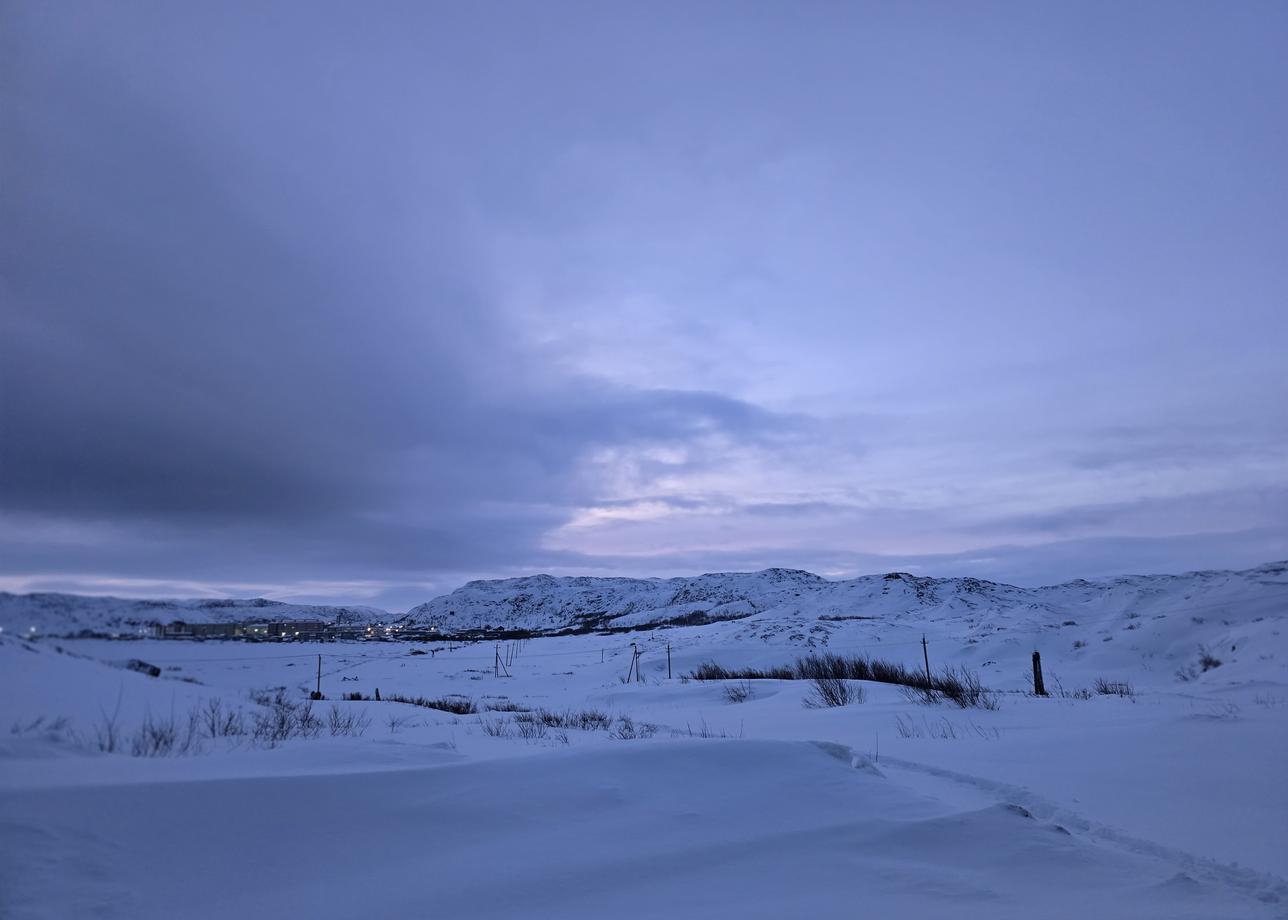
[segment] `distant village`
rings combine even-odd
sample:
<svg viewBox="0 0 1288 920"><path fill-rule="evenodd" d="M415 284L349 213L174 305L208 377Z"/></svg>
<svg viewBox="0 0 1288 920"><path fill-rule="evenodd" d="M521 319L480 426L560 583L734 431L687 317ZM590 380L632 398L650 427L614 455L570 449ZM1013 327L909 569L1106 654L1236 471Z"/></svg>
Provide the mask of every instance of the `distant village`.
<svg viewBox="0 0 1288 920"><path fill-rule="evenodd" d="M257 641L328 641L332 640L411 641L440 638L441 634L436 626L367 624L333 624L320 621L307 620L301 621L248 622L240 623L189 623L181 621L153 625L152 637L162 639L201 640L205 639Z"/></svg>

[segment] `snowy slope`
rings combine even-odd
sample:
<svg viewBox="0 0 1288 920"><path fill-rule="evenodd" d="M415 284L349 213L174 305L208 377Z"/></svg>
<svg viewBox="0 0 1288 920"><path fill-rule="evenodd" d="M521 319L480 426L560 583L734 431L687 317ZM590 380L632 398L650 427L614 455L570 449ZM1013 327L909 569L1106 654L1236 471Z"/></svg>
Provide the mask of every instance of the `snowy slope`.
<svg viewBox="0 0 1288 920"><path fill-rule="evenodd" d="M258 598L233 599L144 600L51 593L15 594L0 592L0 627L9 634L69 635L85 629L101 632L133 633L154 624L181 621L193 623L232 623L262 621L317 621L331 623L365 623L388 619L388 613L371 607L298 605Z"/></svg>
<svg viewBox="0 0 1288 920"><path fill-rule="evenodd" d="M1288 563L1275 563L1240 572L1198 572L1181 575L1135 576L1027 589L970 578L928 578L896 573L830 581L802 570L770 569L755 573L727 573L668 579L644 579L541 576L476 582L410 610L405 621L453 632L491 628L547 632L586 626L686 625L713 621L751 618L753 622L839 623L858 618L987 619L994 626L1011 616L1033 623L1060 623L1071 618L1141 617L1187 607L1220 617L1222 608L1261 613L1288 608Z"/></svg>
<svg viewBox="0 0 1288 920"><path fill-rule="evenodd" d="M826 591L836 584L802 570L770 569L755 573L712 574L689 578L652 579L536 576L510 579L475 581L409 611L405 621L453 632L495 628L549 631L586 626L660 623L701 614L710 620L733 619L778 606L788 598Z"/></svg>
<svg viewBox="0 0 1288 920"><path fill-rule="evenodd" d="M1278 916L1277 892L1267 885L1246 888L1171 855L1110 845L1007 802L965 805L912 791L840 745L769 741L685 741L619 745L380 774L124 784L0 793L11 857L0 870L0 902L16 917L226 918L471 917L475 918L890 917L1017 918L1090 916L1125 920Z"/></svg>
<svg viewBox="0 0 1288 920"><path fill-rule="evenodd" d="M0 917L445 916L498 917L807 916L1284 918L1288 912L1288 789L1278 768L1288 756L1288 648L1282 566L1251 571L1082 583L1036 591L899 578L857 579L858 586L782 576L776 605L742 619L617 635L581 634L511 642L245 644L149 640L0 640L0 770L0 901ZM685 679L697 663L783 665L807 647L864 651L918 666L926 633L933 665L966 664L1001 694L995 711L922 704L888 684L866 683L864 702L833 709L810 708L807 681L753 680L739 703L726 692L742 683ZM116 714L127 742L151 718L185 723L212 700L251 713L264 710L256 691L276 687L303 706L321 671L320 718L334 711L366 717L365 732L264 745L243 736L210 737L188 756L138 757L98 750L98 729ZM1133 684L1135 694L1035 697L1021 693L1034 647L1071 690L1103 677ZM616 726L520 731L521 709L605 712ZM396 696L469 698L479 710L465 715L399 702ZM1180 681L1199 641L1210 641L1222 665ZM846 593L869 590L868 620L819 618L855 615ZM119 667L136 656L164 669L155 679ZM638 650L641 681L623 681ZM651 734L622 733L626 716Z"/></svg>
<svg viewBox="0 0 1288 920"><path fill-rule="evenodd" d="M776 568L754 573L722 573L664 579L535 576L473 582L410 610L400 621L420 626L433 626L448 634L490 629L524 630L540 633L607 627L695 626L738 620L744 635L826 645L830 635L855 631L844 626L865 621L930 623L949 622L984 634L1020 625L1055 628L1068 621L1124 624L1178 611L1190 611L1196 626L1288 612L1288 563L1272 563L1250 570L1125 577L1028 589L971 578L925 578L899 572L834 581L803 571ZM372 607L301 605L263 599L142 600L46 593L19 595L0 592L0 625L6 634L71 635L83 629L130 634L160 622L224 623L290 620L344 623L390 622L390 613Z"/></svg>

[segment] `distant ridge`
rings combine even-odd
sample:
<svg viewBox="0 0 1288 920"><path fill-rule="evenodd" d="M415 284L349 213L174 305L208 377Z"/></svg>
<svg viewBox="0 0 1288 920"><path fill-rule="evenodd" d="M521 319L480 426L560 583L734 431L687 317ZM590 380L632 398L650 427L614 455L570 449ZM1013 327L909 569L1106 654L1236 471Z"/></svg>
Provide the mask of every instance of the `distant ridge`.
<svg viewBox="0 0 1288 920"><path fill-rule="evenodd" d="M136 633L153 625L180 621L194 623L240 623L256 621L310 621L346 624L364 623L390 619L390 613L373 607L292 604L260 598L238 599L135 599L55 593L15 594L0 592L0 625L7 634L22 635L34 632L45 635L69 635L82 631Z"/></svg>
<svg viewBox="0 0 1288 920"><path fill-rule="evenodd" d="M453 632L506 629L548 632L586 627L620 627L656 624L684 625L789 614L839 617L888 615L933 610L943 613L1024 608L1058 613L1101 603L1106 609L1155 603L1165 596L1173 603L1199 594L1208 600L1272 592L1288 598L1288 562L1277 562L1242 571L1204 571L1173 575L1125 576L1096 581L1082 580L1030 589L973 578L932 578L897 572L832 581L802 570L772 568L753 573L714 573L691 577L639 578L540 575L473 582L410 610L401 622Z"/></svg>
<svg viewBox="0 0 1288 920"><path fill-rule="evenodd" d="M751 573L713 573L690 577L648 578L537 575L495 580L477 580L414 608L402 616L367 606L291 604L262 598L147 600L51 593L15 594L0 592L0 625L7 634L71 635L81 631L136 633L163 622L236 623L285 620L350 624L399 622L455 634L490 629L547 633L583 629L702 625L730 621L775 625L928 615L943 617L994 615L1021 610L1053 620L1091 610L1106 614L1193 607L1288 605L1288 562L1276 562L1241 571L1199 571L1173 575L1124 576L1094 581L1082 579L1031 589L971 577L937 578L894 572L833 581L800 569L771 568Z"/></svg>

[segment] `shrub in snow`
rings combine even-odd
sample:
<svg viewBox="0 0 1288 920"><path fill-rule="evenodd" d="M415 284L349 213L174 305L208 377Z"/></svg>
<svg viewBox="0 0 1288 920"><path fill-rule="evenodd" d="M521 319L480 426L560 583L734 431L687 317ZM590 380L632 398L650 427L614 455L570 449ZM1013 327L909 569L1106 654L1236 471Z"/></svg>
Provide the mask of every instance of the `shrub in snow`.
<svg viewBox="0 0 1288 920"><path fill-rule="evenodd" d="M1114 695L1125 698L1134 698L1134 689L1130 683L1125 681L1108 681L1103 678L1098 678L1093 685L1096 693L1102 695Z"/></svg>
<svg viewBox="0 0 1288 920"><path fill-rule="evenodd" d="M333 705L330 709L328 717L328 727L332 736L352 736L359 737L363 735L370 724L370 719L360 712L345 710Z"/></svg>
<svg viewBox="0 0 1288 920"><path fill-rule="evenodd" d="M706 662L698 666L688 677L697 680L768 679L789 680L797 678L791 668L785 667L772 668L767 670L750 668L746 668L735 671L728 670L712 662Z"/></svg>
<svg viewBox="0 0 1288 920"><path fill-rule="evenodd" d="M727 739L732 737L741 738L743 734L741 724L739 732L735 737L724 730L709 727L704 718L696 729L691 725L687 723L684 731L672 730L672 737L684 737L710 739Z"/></svg>
<svg viewBox="0 0 1288 920"><path fill-rule="evenodd" d="M614 719L607 713L592 709L578 711L570 709L561 712L540 708L533 712L533 716L543 722L547 727L564 729L569 728L584 730L609 730Z"/></svg>
<svg viewBox="0 0 1288 920"><path fill-rule="evenodd" d="M386 724L391 734L395 734L412 722L412 717L407 715L390 714L386 718Z"/></svg>
<svg viewBox="0 0 1288 920"><path fill-rule="evenodd" d="M830 677L814 678L812 689L803 702L807 708L819 708L838 707L865 701L865 691L861 685L851 683L843 679Z"/></svg>
<svg viewBox="0 0 1288 920"><path fill-rule="evenodd" d="M173 714L166 718L155 718L150 713L145 716L143 722L130 738L130 752L133 756L154 757L198 753L201 748L200 713L197 709L192 709L186 721L177 720Z"/></svg>
<svg viewBox="0 0 1288 920"><path fill-rule="evenodd" d="M820 653L797 659L793 666L767 669L727 669L713 662L705 662L688 676L700 680L726 680L789 679L812 680L822 678L881 682L899 685L914 689L919 702L933 703L946 698L964 708L998 709L999 700L996 694L984 689L978 675L965 668L947 668L935 677L917 669L911 669L900 663L890 662L861 655L848 657L832 653Z"/></svg>
<svg viewBox="0 0 1288 920"><path fill-rule="evenodd" d="M610 733L610 737L621 740L647 739L655 735L658 727L650 723L642 722L637 722L626 716L621 716L618 720L615 729Z"/></svg>
<svg viewBox="0 0 1288 920"><path fill-rule="evenodd" d="M512 733L510 721L508 718L494 718L480 717L479 724L485 735L493 737L510 737Z"/></svg>
<svg viewBox="0 0 1288 920"><path fill-rule="evenodd" d="M520 737L526 740L532 740L546 737L548 728L545 722L533 713L518 713L513 720L514 728Z"/></svg>
<svg viewBox="0 0 1288 920"><path fill-rule="evenodd" d="M1186 681L1196 679L1200 674L1221 666L1224 662L1217 658L1205 646L1199 645L1199 658L1197 664L1185 665L1175 673L1179 680Z"/></svg>
<svg viewBox="0 0 1288 920"><path fill-rule="evenodd" d="M210 698L200 710L200 717L205 735L211 739L226 737L239 737L245 735L247 731L241 709L225 708L223 701L218 698Z"/></svg>
<svg viewBox="0 0 1288 920"><path fill-rule="evenodd" d="M475 714L478 710L472 699L462 696L451 696L433 699L418 696L411 697L395 694L389 694L384 697L385 701L397 702L447 712L458 715Z"/></svg>

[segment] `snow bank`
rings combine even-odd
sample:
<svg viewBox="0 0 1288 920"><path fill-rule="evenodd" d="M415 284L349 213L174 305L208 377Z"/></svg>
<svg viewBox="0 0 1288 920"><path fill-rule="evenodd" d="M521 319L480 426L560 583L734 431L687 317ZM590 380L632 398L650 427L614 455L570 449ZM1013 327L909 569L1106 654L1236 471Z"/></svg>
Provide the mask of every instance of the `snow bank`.
<svg viewBox="0 0 1288 920"><path fill-rule="evenodd" d="M248 918L457 917L757 917L952 916L961 920L1069 916L1162 918L1274 916L1275 906L1186 873L1165 859L1113 849L1005 804L965 810L909 791L829 750L808 743L707 741L644 744L392 773L49 789L0 796L6 858L1 883L10 917Z"/></svg>

